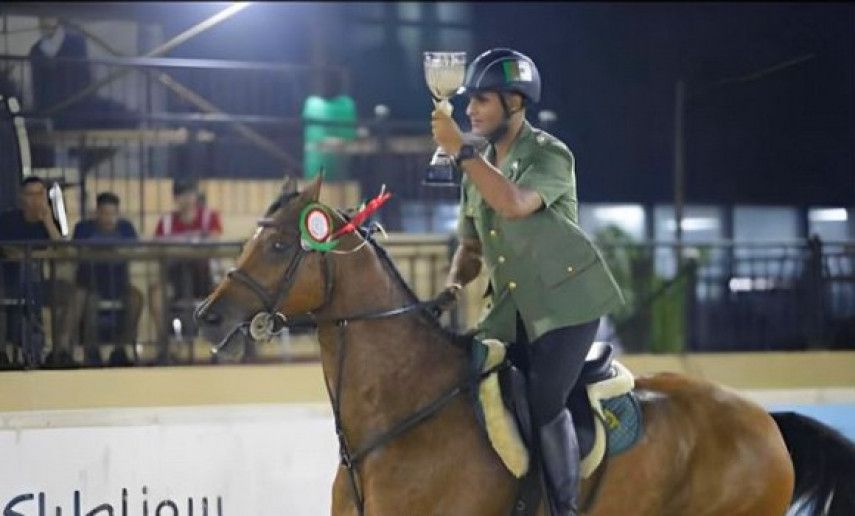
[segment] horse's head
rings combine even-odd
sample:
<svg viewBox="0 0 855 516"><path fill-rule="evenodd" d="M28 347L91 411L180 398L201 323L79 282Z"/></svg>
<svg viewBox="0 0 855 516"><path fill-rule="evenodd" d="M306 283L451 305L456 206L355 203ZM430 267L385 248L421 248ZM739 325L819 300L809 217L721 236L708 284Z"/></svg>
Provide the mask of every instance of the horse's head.
<svg viewBox="0 0 855 516"><path fill-rule="evenodd" d="M223 346L239 335L260 339L268 338L283 327L286 317L315 311L326 302L329 280L323 255L306 247L306 229L300 229L305 223L307 208L318 201L321 185L321 177L300 193L290 178L285 184L279 197L268 209L254 234L245 245L232 270L198 309L195 315L205 339ZM336 214L327 211L310 219L312 234L331 230L337 219Z"/></svg>

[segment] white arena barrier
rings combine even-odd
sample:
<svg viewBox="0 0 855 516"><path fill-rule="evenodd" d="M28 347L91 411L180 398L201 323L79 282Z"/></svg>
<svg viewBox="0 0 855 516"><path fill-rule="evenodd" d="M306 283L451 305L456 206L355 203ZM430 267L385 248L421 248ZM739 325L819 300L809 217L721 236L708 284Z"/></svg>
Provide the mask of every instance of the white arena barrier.
<svg viewBox="0 0 855 516"><path fill-rule="evenodd" d="M0 514L7 516L175 516L182 515L239 516L262 515L316 516L330 513L330 491L338 458L332 418L328 406L312 404L98 409L0 413Z"/></svg>

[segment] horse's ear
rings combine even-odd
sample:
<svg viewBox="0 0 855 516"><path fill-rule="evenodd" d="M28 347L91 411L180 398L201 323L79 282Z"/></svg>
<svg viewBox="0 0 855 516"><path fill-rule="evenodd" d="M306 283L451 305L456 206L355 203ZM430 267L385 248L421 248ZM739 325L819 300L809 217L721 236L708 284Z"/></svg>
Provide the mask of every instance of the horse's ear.
<svg viewBox="0 0 855 516"><path fill-rule="evenodd" d="M292 176L286 176L285 180L282 187L282 194L287 196L288 194L297 193L297 183Z"/></svg>
<svg viewBox="0 0 855 516"><path fill-rule="evenodd" d="M322 180L323 171L321 171L312 183L302 192L302 196L306 199L313 202L318 202L320 194L320 191L323 179Z"/></svg>

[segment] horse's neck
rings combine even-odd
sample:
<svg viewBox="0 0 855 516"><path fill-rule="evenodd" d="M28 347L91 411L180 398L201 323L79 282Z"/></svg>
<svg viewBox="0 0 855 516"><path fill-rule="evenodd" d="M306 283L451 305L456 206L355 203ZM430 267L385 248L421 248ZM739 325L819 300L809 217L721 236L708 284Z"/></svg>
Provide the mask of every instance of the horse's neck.
<svg viewBox="0 0 855 516"><path fill-rule="evenodd" d="M465 366L464 353L447 342L448 337L435 326L416 313L366 321L351 321L344 329L330 324L319 326L319 333L323 369L333 392L337 391L338 370L342 352L345 356L340 393L342 418L346 433L353 443L364 442L366 436L385 430L436 398L461 379ZM415 302L385 267L371 249L357 256L349 255L347 265L337 267L333 297L328 311L339 317L355 314L393 309Z"/></svg>

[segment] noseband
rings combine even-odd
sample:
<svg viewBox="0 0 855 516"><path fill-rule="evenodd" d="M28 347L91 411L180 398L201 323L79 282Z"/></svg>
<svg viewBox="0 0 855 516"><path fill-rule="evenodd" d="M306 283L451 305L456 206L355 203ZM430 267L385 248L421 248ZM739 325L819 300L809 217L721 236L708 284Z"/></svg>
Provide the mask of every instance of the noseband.
<svg viewBox="0 0 855 516"><path fill-rule="evenodd" d="M296 326L303 321L296 317L293 322L277 308L287 296L293 287L296 279L296 273L303 259L309 253L301 247L294 255L287 265L275 293L271 295L260 283L247 273L237 268L233 268L228 271L226 277L236 281L252 291L262 304L263 309L250 319L239 324L220 342L212 350L215 354L228 344L235 333L239 331L255 340L267 340L274 336L281 334L287 326ZM324 277L325 297L320 309L327 304L331 295L332 283L328 259L322 254ZM303 317L310 319L310 312Z"/></svg>

